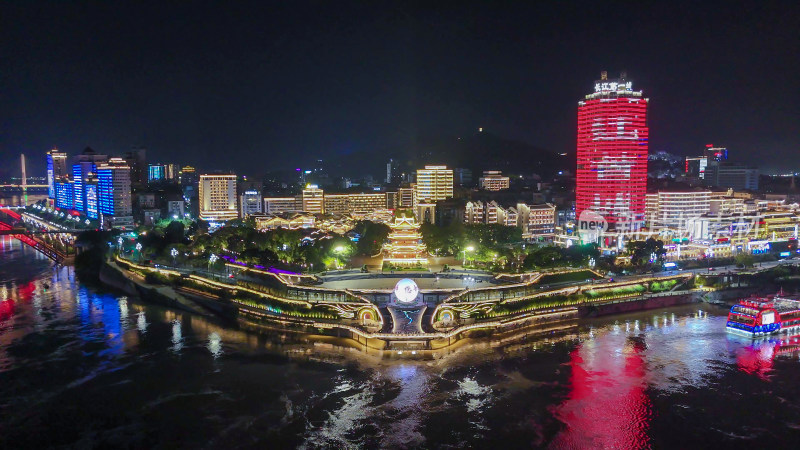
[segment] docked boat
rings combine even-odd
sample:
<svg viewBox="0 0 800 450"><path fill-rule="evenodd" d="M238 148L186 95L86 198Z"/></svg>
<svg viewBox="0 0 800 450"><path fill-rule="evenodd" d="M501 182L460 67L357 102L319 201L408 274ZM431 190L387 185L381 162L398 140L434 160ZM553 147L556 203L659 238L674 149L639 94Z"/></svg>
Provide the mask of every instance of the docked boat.
<svg viewBox="0 0 800 450"><path fill-rule="evenodd" d="M742 299L732 307L728 315L726 327L728 331L745 334L751 336L761 336L779 333L800 333L800 300L786 298L779 294L774 296L760 297L753 297Z"/></svg>

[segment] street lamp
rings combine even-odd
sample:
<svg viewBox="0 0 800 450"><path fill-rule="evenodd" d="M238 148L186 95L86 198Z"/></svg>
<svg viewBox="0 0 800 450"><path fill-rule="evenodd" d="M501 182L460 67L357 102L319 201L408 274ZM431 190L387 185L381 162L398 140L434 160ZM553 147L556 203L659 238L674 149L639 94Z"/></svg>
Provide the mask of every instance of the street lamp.
<svg viewBox="0 0 800 450"><path fill-rule="evenodd" d="M337 256L335 257L336 265L337 269L339 269L339 262L338 258L340 254L344 252L345 248L342 246L338 246L334 248L334 252Z"/></svg>
<svg viewBox="0 0 800 450"><path fill-rule="evenodd" d="M208 266L210 272L210 266L214 264L218 259L218 257L217 255L212 253L209 258L209 261Z"/></svg>
<svg viewBox="0 0 800 450"><path fill-rule="evenodd" d="M119 237L117 241L118 245L118 251L121 255L122 252L123 237L122 239L122 237Z"/></svg>
<svg viewBox="0 0 800 450"><path fill-rule="evenodd" d="M171 257L172 255L173 261L173 266L175 266L175 261L177 254L178 256L178 251L176 248L172 248L170 252Z"/></svg>
<svg viewBox="0 0 800 450"><path fill-rule="evenodd" d="M135 247L135 248L138 253L138 259L140 263L141 261L141 256L142 244L138 242L137 243Z"/></svg>
<svg viewBox="0 0 800 450"><path fill-rule="evenodd" d="M462 250L464 255L462 265L463 267L466 263L466 253L467 251L471 252L475 250L476 249L472 246L469 246Z"/></svg>

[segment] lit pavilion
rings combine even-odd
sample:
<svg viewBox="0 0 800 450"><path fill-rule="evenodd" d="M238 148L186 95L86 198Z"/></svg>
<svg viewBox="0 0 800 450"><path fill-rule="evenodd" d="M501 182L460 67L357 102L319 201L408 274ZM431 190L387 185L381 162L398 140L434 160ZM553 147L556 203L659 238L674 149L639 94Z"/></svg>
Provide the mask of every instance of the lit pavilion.
<svg viewBox="0 0 800 450"><path fill-rule="evenodd" d="M387 263L398 266L408 266L427 265L428 261L426 247L422 242L422 236L419 230L420 226L416 221L413 216L402 216L400 215L395 217L394 222L389 224L391 231L388 237L389 242L384 245L384 263Z"/></svg>

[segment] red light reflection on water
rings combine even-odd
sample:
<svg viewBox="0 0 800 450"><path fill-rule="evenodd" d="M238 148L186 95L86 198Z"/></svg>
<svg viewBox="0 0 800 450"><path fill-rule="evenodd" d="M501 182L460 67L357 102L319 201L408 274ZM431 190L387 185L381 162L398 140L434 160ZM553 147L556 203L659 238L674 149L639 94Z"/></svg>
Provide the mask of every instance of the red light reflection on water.
<svg viewBox="0 0 800 450"><path fill-rule="evenodd" d="M735 350L737 366L739 370L748 374L755 375L763 379L767 379L773 368L775 358L780 355L793 356L797 354L800 349L800 335L781 335L753 342L749 345L739 347Z"/></svg>
<svg viewBox="0 0 800 450"><path fill-rule="evenodd" d="M646 384L645 380L646 370L641 346L630 341L623 335L607 334L584 343L571 352L570 366L571 370L570 386L571 390L566 400L556 408L555 415L565 425L565 429L554 439L553 446L557 448L643 448L648 446L647 430L651 416L651 404L645 392Z"/></svg>

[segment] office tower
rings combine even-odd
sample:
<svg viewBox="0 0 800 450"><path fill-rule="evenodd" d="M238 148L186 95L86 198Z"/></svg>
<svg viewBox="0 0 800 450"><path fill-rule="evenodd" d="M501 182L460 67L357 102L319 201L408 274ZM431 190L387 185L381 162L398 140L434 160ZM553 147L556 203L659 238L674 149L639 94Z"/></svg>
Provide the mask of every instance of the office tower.
<svg viewBox="0 0 800 450"><path fill-rule="evenodd" d="M97 199L100 218L105 228L133 228L131 190L131 169L123 158L110 158L107 163L101 163L97 168Z"/></svg>
<svg viewBox="0 0 800 450"><path fill-rule="evenodd" d="M416 203L423 202L434 202L453 197L453 170L449 169L445 166L431 165L426 165L424 169L417 170L416 197Z"/></svg>
<svg viewBox="0 0 800 450"><path fill-rule="evenodd" d="M578 103L576 212L579 222L584 211L590 210L604 218L611 228L638 228L644 222L646 185L647 181L648 129L646 120L648 99L644 98L641 91L633 91L632 82L627 80L624 73L616 80L609 80L603 71L600 80L595 82L594 91Z"/></svg>
<svg viewBox="0 0 800 450"><path fill-rule="evenodd" d="M148 167L148 182L150 183L163 181L166 177L165 171L165 166L160 164L150 164Z"/></svg>
<svg viewBox="0 0 800 450"><path fill-rule="evenodd" d="M191 186L197 183L198 179L196 169L191 166L185 166L180 169L179 175L179 182L182 187Z"/></svg>
<svg viewBox="0 0 800 450"><path fill-rule="evenodd" d="M135 186L142 186L146 184L148 180L148 170L146 154L146 148L132 148L130 151L126 152L123 158L130 168L131 174L131 183Z"/></svg>
<svg viewBox="0 0 800 450"><path fill-rule="evenodd" d="M65 176L55 179L54 184L55 207L61 209L66 209L70 210L74 209L74 183Z"/></svg>
<svg viewBox="0 0 800 450"><path fill-rule="evenodd" d="M86 213L86 194L84 186L89 178L96 173L99 165L109 161L108 156L103 154L99 154L92 149L88 147L81 153L73 158L72 173L72 179L74 183L74 210L82 213Z"/></svg>
<svg viewBox="0 0 800 450"><path fill-rule="evenodd" d="M262 196L259 190L251 189L253 190L245 190L240 197L240 217L245 218L250 215L262 213Z"/></svg>
<svg viewBox="0 0 800 450"><path fill-rule="evenodd" d="M399 184L401 180L402 175L399 169L399 162L391 158L386 165L386 177L385 182L388 184Z"/></svg>
<svg viewBox="0 0 800 450"><path fill-rule="evenodd" d="M99 219L99 202L98 193L99 181L96 174L91 174L85 181L84 187L85 195L85 215L91 219Z"/></svg>
<svg viewBox="0 0 800 450"><path fill-rule="evenodd" d="M473 175L471 169L463 168L453 168L454 176L454 184L461 186L472 186L473 182Z"/></svg>
<svg viewBox="0 0 800 450"><path fill-rule="evenodd" d="M724 161L709 161L708 165L705 170L704 185L713 187L731 188L735 190L750 190L754 191L758 190L759 176L759 172L758 168Z"/></svg>
<svg viewBox="0 0 800 450"><path fill-rule="evenodd" d="M307 185L306 187L302 192L302 211L313 214L320 214L324 213L324 191L316 185Z"/></svg>
<svg viewBox="0 0 800 450"><path fill-rule="evenodd" d="M204 220L217 223L238 218L237 200L236 196L237 192L237 177L233 174L204 174L199 177L198 191L199 193L199 217Z"/></svg>
<svg viewBox="0 0 800 450"><path fill-rule="evenodd" d="M67 168L67 154L64 152L60 152L55 148L46 153L47 165L48 198L55 199L55 180L59 179L68 175Z"/></svg>
<svg viewBox="0 0 800 450"><path fill-rule="evenodd" d="M179 178L180 168L175 164L164 164L164 178L169 181L173 183L177 182Z"/></svg>
<svg viewBox="0 0 800 450"><path fill-rule="evenodd" d="M498 191L508 189L510 185L510 178L506 176L503 176L501 171L484 171L483 176L479 180L479 188L491 191Z"/></svg>

